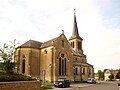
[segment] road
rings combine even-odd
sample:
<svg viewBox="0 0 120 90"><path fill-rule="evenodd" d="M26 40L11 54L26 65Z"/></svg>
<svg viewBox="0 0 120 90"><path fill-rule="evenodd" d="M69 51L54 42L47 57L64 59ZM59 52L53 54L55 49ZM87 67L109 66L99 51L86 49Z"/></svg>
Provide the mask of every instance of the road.
<svg viewBox="0 0 120 90"><path fill-rule="evenodd" d="M94 85L86 87L80 88L75 89L76 90L119 90L119 88L117 84L112 82L106 82L108 83L105 82L103 83L101 83ZM71 90L75 90L73 89L71 89Z"/></svg>
<svg viewBox="0 0 120 90"><path fill-rule="evenodd" d="M120 90L120 86L119 88L116 82L100 82L102 83L92 84L74 84L70 86L72 87L66 88L55 88L49 90Z"/></svg>

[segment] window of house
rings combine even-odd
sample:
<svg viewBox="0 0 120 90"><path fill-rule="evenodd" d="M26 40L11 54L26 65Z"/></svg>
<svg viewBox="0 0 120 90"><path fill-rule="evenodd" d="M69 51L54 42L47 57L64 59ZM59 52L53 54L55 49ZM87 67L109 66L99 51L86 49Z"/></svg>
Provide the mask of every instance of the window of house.
<svg viewBox="0 0 120 90"><path fill-rule="evenodd" d="M65 69L64 74L65 76L66 74L66 57L64 60L64 71Z"/></svg>
<svg viewBox="0 0 120 90"><path fill-rule="evenodd" d="M61 57L64 58L64 54L61 54Z"/></svg>
<svg viewBox="0 0 120 90"><path fill-rule="evenodd" d="M24 75L25 71L25 59L23 59L22 64L22 72Z"/></svg>
<svg viewBox="0 0 120 90"><path fill-rule="evenodd" d="M82 59L82 62L84 62L84 59Z"/></svg>
<svg viewBox="0 0 120 90"><path fill-rule="evenodd" d="M24 53L22 57L25 58L25 57Z"/></svg>
<svg viewBox="0 0 120 90"><path fill-rule="evenodd" d="M78 48L79 50L82 49L82 45L81 42L78 42Z"/></svg>
<svg viewBox="0 0 120 90"><path fill-rule="evenodd" d="M74 42L71 42L71 47L74 48Z"/></svg>
<svg viewBox="0 0 120 90"><path fill-rule="evenodd" d="M78 75L78 68L75 68L75 75Z"/></svg>
<svg viewBox="0 0 120 90"><path fill-rule="evenodd" d="M89 67L89 75L91 75L91 69Z"/></svg>
<svg viewBox="0 0 120 90"><path fill-rule="evenodd" d="M74 41L73 43L73 49L74 47Z"/></svg>
<svg viewBox="0 0 120 90"><path fill-rule="evenodd" d="M61 57L59 59L59 75L61 76L65 76L66 74L66 57L65 59L64 54L61 54Z"/></svg>
<svg viewBox="0 0 120 90"><path fill-rule="evenodd" d="M75 61L77 61L77 58L75 58Z"/></svg>
<svg viewBox="0 0 120 90"><path fill-rule="evenodd" d="M59 74L61 77L61 56L59 59Z"/></svg>
<svg viewBox="0 0 120 90"><path fill-rule="evenodd" d="M72 46L72 41L71 43L71 48Z"/></svg>
<svg viewBox="0 0 120 90"><path fill-rule="evenodd" d="M85 68L82 68L82 74L85 75Z"/></svg>
<svg viewBox="0 0 120 90"><path fill-rule="evenodd" d="M44 50L44 53L47 54L47 50Z"/></svg>
<svg viewBox="0 0 120 90"><path fill-rule="evenodd" d="M64 40L62 40L62 47L64 47Z"/></svg>

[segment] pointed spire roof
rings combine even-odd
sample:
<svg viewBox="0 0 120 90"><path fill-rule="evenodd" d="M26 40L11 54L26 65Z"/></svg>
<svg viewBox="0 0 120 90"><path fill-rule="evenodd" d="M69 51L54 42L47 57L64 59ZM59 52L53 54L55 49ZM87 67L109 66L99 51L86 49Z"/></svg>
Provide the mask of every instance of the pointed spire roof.
<svg viewBox="0 0 120 90"><path fill-rule="evenodd" d="M76 39L74 38L81 39L82 39L79 35L77 23L76 16L75 8L74 10L74 19L73 26L72 37L71 35L70 39Z"/></svg>

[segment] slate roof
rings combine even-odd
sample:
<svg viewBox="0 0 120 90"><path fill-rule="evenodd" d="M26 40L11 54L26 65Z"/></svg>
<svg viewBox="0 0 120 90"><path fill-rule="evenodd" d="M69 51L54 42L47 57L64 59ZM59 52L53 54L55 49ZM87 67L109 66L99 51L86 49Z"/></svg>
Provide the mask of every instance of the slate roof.
<svg viewBox="0 0 120 90"><path fill-rule="evenodd" d="M73 65L78 66L93 66L93 65L86 63L84 63L74 62Z"/></svg>
<svg viewBox="0 0 120 90"><path fill-rule="evenodd" d="M82 56L81 54L72 49L72 46L71 48L71 52L74 54L72 55L79 56L77 55Z"/></svg>
<svg viewBox="0 0 120 90"><path fill-rule="evenodd" d="M54 38L48 41L43 43L40 48L43 48L53 45L53 43L57 38L58 37Z"/></svg>
<svg viewBox="0 0 120 90"><path fill-rule="evenodd" d="M44 43L32 40L30 40L26 42L20 46L18 47L31 48L40 48L40 46Z"/></svg>
<svg viewBox="0 0 120 90"><path fill-rule="evenodd" d="M77 38L78 39L82 39L79 35L77 23L76 16L74 12L74 17L73 28L72 35L69 40Z"/></svg>

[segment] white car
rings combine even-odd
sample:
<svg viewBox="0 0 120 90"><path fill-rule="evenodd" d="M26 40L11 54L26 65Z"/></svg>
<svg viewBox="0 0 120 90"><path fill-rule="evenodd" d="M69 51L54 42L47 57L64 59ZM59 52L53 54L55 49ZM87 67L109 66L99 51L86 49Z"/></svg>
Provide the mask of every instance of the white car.
<svg viewBox="0 0 120 90"><path fill-rule="evenodd" d="M87 83L94 84L96 84L96 80L93 78L88 78L87 81Z"/></svg>

